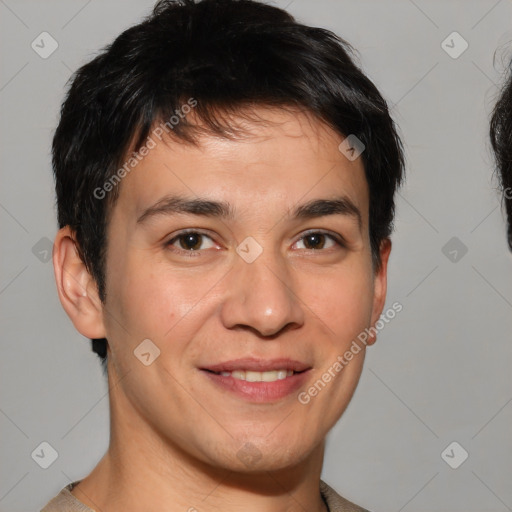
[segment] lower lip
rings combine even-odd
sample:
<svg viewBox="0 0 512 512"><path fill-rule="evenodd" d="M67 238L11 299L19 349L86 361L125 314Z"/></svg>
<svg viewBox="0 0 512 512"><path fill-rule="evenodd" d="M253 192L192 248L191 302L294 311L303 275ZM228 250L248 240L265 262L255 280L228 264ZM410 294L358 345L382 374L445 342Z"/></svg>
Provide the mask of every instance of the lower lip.
<svg viewBox="0 0 512 512"><path fill-rule="evenodd" d="M295 373L291 376L272 382L250 382L234 378L230 376L224 376L204 370L201 370L212 382L221 388L225 389L244 399L255 402L260 403L276 401L285 397L299 390L304 384L308 377L309 369L300 373Z"/></svg>

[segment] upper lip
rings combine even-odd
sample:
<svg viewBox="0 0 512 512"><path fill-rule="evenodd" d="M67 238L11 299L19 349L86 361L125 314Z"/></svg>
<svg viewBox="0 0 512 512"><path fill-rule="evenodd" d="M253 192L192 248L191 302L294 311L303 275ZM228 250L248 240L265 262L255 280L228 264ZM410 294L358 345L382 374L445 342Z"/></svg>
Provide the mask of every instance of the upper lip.
<svg viewBox="0 0 512 512"><path fill-rule="evenodd" d="M311 366L302 362L286 358L273 359L269 360L250 358L241 358L206 366L200 369L209 370L215 372L231 371L240 370L259 371L259 372L288 369L296 372L300 372L311 368Z"/></svg>

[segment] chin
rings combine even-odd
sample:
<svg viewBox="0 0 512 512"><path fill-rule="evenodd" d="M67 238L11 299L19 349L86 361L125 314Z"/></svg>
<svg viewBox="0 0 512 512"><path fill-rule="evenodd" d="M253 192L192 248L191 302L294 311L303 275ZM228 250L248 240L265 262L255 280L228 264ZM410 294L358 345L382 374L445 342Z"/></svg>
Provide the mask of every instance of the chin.
<svg viewBox="0 0 512 512"><path fill-rule="evenodd" d="M254 438L232 443L232 451L229 447L221 453L212 454L216 466L232 471L243 474L255 474L288 469L301 463L311 452L313 448L305 445L304 441L296 443L286 443L281 439L270 440L263 438Z"/></svg>

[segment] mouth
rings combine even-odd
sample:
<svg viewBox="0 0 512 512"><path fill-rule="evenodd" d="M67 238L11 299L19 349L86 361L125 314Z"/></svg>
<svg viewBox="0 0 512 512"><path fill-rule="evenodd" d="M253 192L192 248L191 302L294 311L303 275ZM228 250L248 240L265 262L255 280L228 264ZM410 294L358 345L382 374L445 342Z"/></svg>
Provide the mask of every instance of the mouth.
<svg viewBox="0 0 512 512"><path fill-rule="evenodd" d="M238 397L257 403L277 401L289 395L303 386L312 367L304 363L288 359L263 360L253 359L238 359L201 368L200 369L218 389L224 392L229 391Z"/></svg>

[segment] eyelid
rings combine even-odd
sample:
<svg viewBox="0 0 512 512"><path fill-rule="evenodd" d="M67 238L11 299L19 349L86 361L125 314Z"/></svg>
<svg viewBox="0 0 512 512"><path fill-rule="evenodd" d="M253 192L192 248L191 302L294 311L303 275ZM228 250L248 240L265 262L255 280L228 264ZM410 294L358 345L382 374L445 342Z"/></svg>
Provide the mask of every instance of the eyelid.
<svg viewBox="0 0 512 512"><path fill-rule="evenodd" d="M180 236L185 235L191 233L204 235L209 237L212 238L216 236L216 233L207 229L203 228L185 228L178 230L170 235L169 236L169 240L171 240Z"/></svg>

